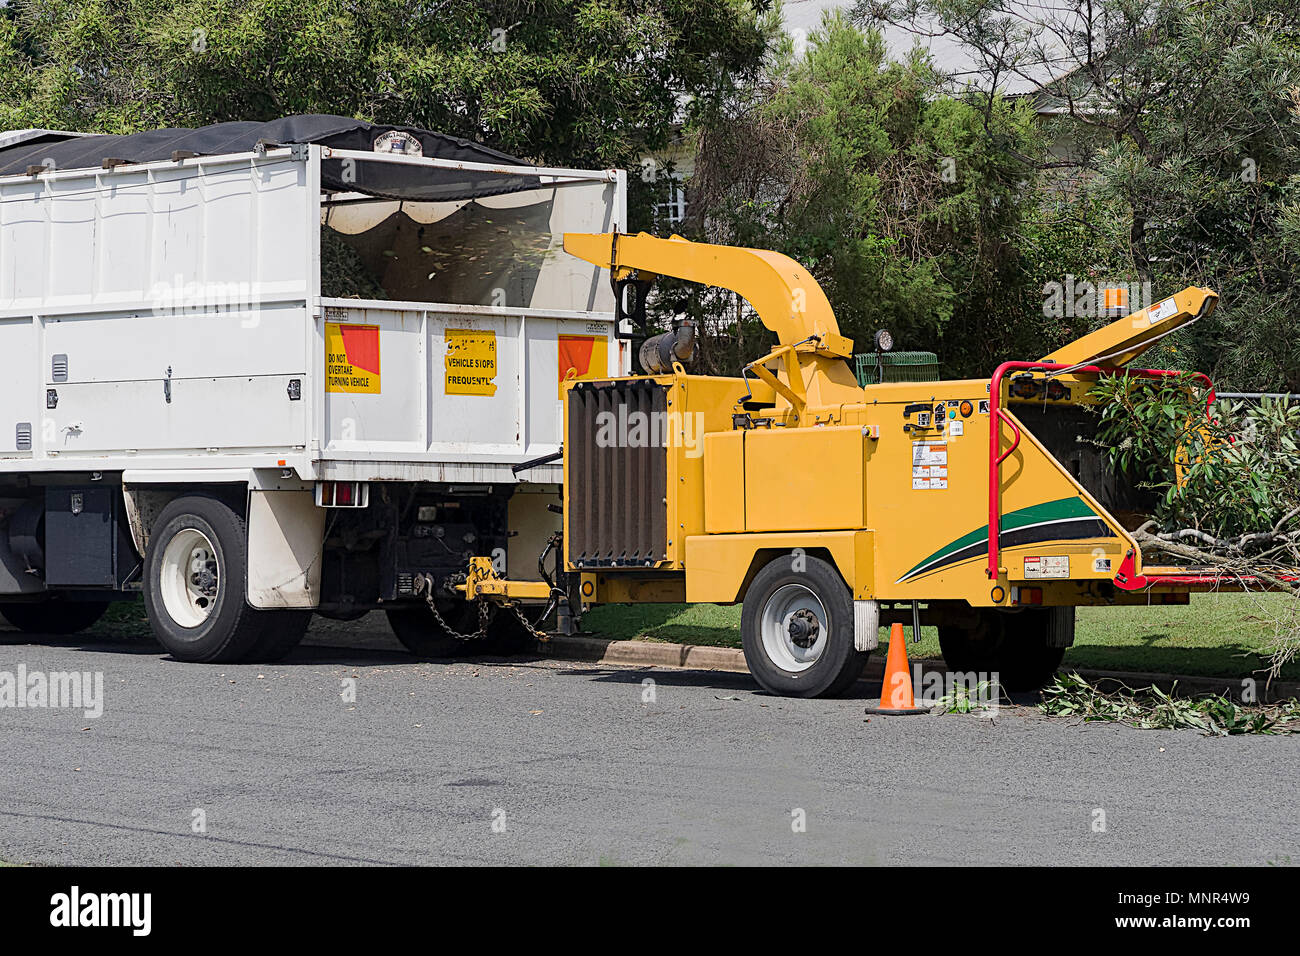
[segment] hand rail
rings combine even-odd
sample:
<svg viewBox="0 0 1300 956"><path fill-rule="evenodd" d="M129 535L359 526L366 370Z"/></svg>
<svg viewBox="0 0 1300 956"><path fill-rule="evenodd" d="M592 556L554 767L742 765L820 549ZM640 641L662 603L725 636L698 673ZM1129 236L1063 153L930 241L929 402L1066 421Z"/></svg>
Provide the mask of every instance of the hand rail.
<svg viewBox="0 0 1300 956"><path fill-rule="evenodd" d="M1021 431L1017 423L1012 419L1006 419L1007 424L1011 425L1015 432L1014 439L1009 449L998 457L997 462L999 466L1017 449L1021 440Z"/></svg>
<svg viewBox="0 0 1300 956"><path fill-rule="evenodd" d="M1002 573L999 564L1001 504L1001 464L1018 448L1021 438L1020 429L1012 419L1004 419L1015 431L1015 440L1004 454L1001 449L1001 426L1003 421L1002 398L1002 387L1005 376L1013 371L1030 371L1084 373L1103 375L1133 374L1144 377L1167 377L1185 374L1175 370L1153 369L1106 369L1092 365L1081 366L1047 362L1010 361L1002 363L995 371L989 384L990 418L989 422L990 438L989 462L988 560L986 576L996 582ZM1209 390L1206 407L1207 418L1216 395L1209 377L1202 373L1196 373L1196 377L1202 380ZM1129 581L1136 579L1135 568L1129 567Z"/></svg>

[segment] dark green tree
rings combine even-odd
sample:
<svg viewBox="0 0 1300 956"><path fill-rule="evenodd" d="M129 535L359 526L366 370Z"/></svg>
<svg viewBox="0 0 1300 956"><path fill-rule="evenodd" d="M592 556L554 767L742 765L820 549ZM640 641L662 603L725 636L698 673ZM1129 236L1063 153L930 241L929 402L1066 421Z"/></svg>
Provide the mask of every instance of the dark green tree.
<svg viewBox="0 0 1300 956"><path fill-rule="evenodd" d="M1049 281L1064 282L1071 269L1088 265L1105 278L1147 283L1157 299L1187 285L1210 285L1223 296L1215 317L1164 341L1154 354L1155 361L1212 372L1225 383L1243 389L1300 389L1300 339L1294 334L1300 306L1297 198L1300 194L1300 10L1294 0L1062 0L1053 4L1026 4L1013 0L861 0L856 13L868 23L886 19L925 34L954 36L970 52L979 72L970 87L989 104L1009 82L1036 85L1041 106L1058 113L1047 129L1057 146L1050 155L1025 157L1028 164L1066 180L1066 201L1045 201L1034 239L1046 250L1060 237L1078 236L1085 246L1060 252L1061 268Z"/></svg>
<svg viewBox="0 0 1300 956"><path fill-rule="evenodd" d="M903 348L938 350L950 372L987 374L1000 344L1015 335L1025 313L1021 258L1012 240L1031 194L1026 167L1014 154L1038 150L1031 115L998 99L983 113L972 101L940 95L940 77L919 51L900 63L889 60L879 32L861 30L833 13L811 37L807 50L796 50L790 40L774 49L762 77L702 112L693 130L697 165L689 186L695 233L713 241L775 249L801 261L823 285L844 331L866 350L876 328L891 328ZM675 306L703 315L715 332L714 368L729 369L758 355L763 342L733 301L683 291Z"/></svg>
<svg viewBox="0 0 1300 956"><path fill-rule="evenodd" d="M568 164L633 166L644 151L664 147L688 111L725 93L753 73L766 49L766 0L219 0L16 0L0 21L0 126L42 126L113 132L315 112L343 114L380 122L416 125L476 140L529 159Z"/></svg>

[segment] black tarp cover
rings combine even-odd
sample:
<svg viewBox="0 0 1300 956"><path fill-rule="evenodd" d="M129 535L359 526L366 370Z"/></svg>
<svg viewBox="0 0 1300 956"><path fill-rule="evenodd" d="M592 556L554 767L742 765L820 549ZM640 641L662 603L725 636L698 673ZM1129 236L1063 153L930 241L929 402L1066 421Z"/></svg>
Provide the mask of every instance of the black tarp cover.
<svg viewBox="0 0 1300 956"><path fill-rule="evenodd" d="M425 158L516 166L528 164L501 152L457 137L409 127L379 125L341 116L314 114L287 117L269 122L227 122L194 129L168 128L127 135L96 135L51 142L23 143L0 150L0 176L26 174L28 167L53 164L56 169L100 168L106 157L140 163L171 160L174 151L186 151L203 155L218 155L253 151L259 141L280 145L315 144L346 150L373 151L376 138L395 130L409 133L420 141ZM389 199L429 202L463 200L536 188L541 184L536 177L443 169L374 162L357 162L352 173L356 178L344 181L342 160L324 160L322 164L322 187L327 190L364 193Z"/></svg>

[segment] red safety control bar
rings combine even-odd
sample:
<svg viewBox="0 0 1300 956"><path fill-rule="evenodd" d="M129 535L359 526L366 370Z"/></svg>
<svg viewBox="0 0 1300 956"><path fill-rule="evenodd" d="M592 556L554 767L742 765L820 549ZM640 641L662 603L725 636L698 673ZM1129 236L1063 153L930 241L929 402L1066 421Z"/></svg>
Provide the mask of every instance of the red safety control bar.
<svg viewBox="0 0 1300 956"><path fill-rule="evenodd" d="M1228 581L1244 584L1260 583L1260 578L1254 575L1193 574L1164 573L1146 574L1139 575L1135 573L1136 563L1136 552L1129 548L1114 579L1114 583L1123 590L1136 591L1155 585L1177 584L1182 585L1216 585ZM1292 574L1278 573L1272 576L1278 580L1292 582L1300 580L1300 576Z"/></svg>
<svg viewBox="0 0 1300 956"><path fill-rule="evenodd" d="M1013 361L999 365L990 381L990 424L988 551L987 577L996 581L1000 576L1001 464L1017 449L1021 439L1020 429L1013 420L1005 419L1014 431L1014 440L1006 452L1001 451L1002 387L1006 374L1018 371L1065 371L1106 375L1128 374L1153 378L1177 376L1184 373L1174 370L1148 369L1109 369L1091 365L1075 366L1056 363ZM1145 576L1134 575L1136 557L1131 548L1114 580L1117 585L1127 590L1135 590L1158 582ZM1221 580L1217 577L1193 576L1179 580L1161 575L1157 580L1167 583L1210 583ZM1209 389L1206 408L1207 416L1216 397L1211 380L1205 374L1195 373Z"/></svg>

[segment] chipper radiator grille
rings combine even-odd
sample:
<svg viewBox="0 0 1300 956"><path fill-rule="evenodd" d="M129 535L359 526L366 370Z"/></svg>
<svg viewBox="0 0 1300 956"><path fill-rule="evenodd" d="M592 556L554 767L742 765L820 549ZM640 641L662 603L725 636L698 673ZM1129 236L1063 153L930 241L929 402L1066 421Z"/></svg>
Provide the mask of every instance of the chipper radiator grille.
<svg viewBox="0 0 1300 956"><path fill-rule="evenodd" d="M568 503L566 513L566 540L570 561L578 567L652 567L666 560L667 495L668 388L651 380L578 383L568 392L568 422L566 440Z"/></svg>

